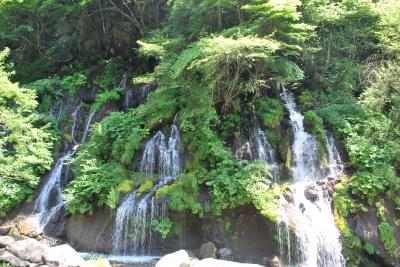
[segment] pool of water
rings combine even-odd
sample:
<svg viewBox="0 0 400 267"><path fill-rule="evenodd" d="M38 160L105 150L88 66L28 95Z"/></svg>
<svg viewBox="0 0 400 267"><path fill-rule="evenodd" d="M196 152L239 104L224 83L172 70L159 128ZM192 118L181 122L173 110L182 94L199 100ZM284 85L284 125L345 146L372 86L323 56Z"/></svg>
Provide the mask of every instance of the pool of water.
<svg viewBox="0 0 400 267"><path fill-rule="evenodd" d="M83 259L87 260L99 258L103 258L108 260L113 266L126 267L154 267L156 263L160 258L161 257L155 256L126 256L110 255L98 253L79 253Z"/></svg>

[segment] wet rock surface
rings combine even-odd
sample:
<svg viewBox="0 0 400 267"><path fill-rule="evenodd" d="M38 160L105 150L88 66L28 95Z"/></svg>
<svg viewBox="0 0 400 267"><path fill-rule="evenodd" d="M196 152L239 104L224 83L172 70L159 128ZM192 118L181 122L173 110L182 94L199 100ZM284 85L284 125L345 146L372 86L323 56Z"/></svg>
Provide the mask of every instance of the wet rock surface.
<svg viewBox="0 0 400 267"><path fill-rule="evenodd" d="M217 249L213 242L206 242L208 243L204 243L200 248L198 253L197 254L199 255L197 255L199 259L212 258L216 258L217 250Z"/></svg>
<svg viewBox="0 0 400 267"><path fill-rule="evenodd" d="M318 190L315 185L310 185L306 187L304 191L304 195L306 198L307 199L313 202L317 200L318 200Z"/></svg>

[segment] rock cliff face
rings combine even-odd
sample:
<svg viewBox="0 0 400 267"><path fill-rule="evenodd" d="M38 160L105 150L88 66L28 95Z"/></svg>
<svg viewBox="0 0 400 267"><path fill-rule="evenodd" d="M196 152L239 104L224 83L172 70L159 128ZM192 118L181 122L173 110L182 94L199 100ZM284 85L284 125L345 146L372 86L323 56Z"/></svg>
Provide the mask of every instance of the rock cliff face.
<svg viewBox="0 0 400 267"><path fill-rule="evenodd" d="M382 266L400 266L400 260L393 255L389 255L382 242L382 238L379 230L379 226L381 222L377 214L377 210L374 203L373 205L369 205L367 213L361 211L354 214L350 215L348 219L350 227L355 235L357 235L364 243L371 244L375 249L375 253L374 257L377 261L381 262ZM399 211L395 209L395 204L391 201L384 201L383 207L385 214L388 219L388 222L392 227L394 231L393 236L397 243L397 252L400 248L400 229L398 225L400 217Z"/></svg>
<svg viewBox="0 0 400 267"><path fill-rule="evenodd" d="M226 211L223 215L223 221L218 221L212 218L206 218L200 219L193 215L189 214L169 214L170 218L180 224L182 229L180 234L175 234L164 240L158 236L155 236L152 247L155 254L160 255L173 252L182 248L192 250L198 249L204 242L211 241L215 243L218 248L230 248L232 251L233 259L238 261L260 263L264 257L272 258L277 253L276 243L274 239L276 232L276 227L259 214L255 208L251 206L244 206L239 208ZM94 251L108 253L112 252L112 236L114 217L113 213L107 208L99 208L91 215L86 215L78 214L69 218L67 229L67 241L80 251ZM228 230L225 222L230 222L231 226Z"/></svg>

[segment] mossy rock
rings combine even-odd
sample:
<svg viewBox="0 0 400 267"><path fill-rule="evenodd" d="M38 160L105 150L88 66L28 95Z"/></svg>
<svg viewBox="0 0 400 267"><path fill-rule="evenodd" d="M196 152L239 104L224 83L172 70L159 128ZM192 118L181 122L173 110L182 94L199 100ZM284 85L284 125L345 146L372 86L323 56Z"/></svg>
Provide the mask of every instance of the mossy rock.
<svg viewBox="0 0 400 267"><path fill-rule="evenodd" d="M153 181L149 180L147 181L146 181L142 183L137 191L137 197L139 197L144 193L150 192L150 191L153 187L154 185Z"/></svg>
<svg viewBox="0 0 400 267"><path fill-rule="evenodd" d="M74 142L73 141L71 135L67 134L64 134L63 138L65 138L63 139L70 143Z"/></svg>
<svg viewBox="0 0 400 267"><path fill-rule="evenodd" d="M121 182L116 190L120 193L126 194L130 192L134 189L135 185L135 181L127 179L126 179L122 181Z"/></svg>

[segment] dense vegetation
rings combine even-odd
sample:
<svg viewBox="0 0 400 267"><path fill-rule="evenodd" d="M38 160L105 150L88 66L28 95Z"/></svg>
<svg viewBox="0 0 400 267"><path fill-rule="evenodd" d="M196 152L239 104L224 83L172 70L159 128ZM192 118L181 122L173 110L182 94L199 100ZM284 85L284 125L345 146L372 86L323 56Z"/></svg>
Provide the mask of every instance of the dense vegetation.
<svg viewBox="0 0 400 267"><path fill-rule="evenodd" d="M266 0L208 1L185 0L164 1L82 0L62 4L55 0L33 1L2 1L0 7L0 47L11 47L11 54L6 64L1 60L0 101L1 120L0 189L0 216L29 196L37 184L40 175L50 167L52 143L60 138L54 127L54 119L44 114L62 102L76 103L78 89L89 90L93 84L100 89L92 109L97 110L110 101L117 101L124 90L113 87L117 79L126 71L135 78L131 81L137 86L156 79L158 86L148 97L145 103L126 112L113 112L93 126L90 141L81 147L73 162L76 177L65 190L69 213L92 212L95 207L107 205L115 209L122 195L131 191L138 181L142 193L150 189L155 178L137 173L132 164L144 140L157 130L167 129L178 112L177 123L183 138L182 152L187 155L183 171L175 183L162 187L155 195L169 198L169 208L174 211L189 211L200 216L209 213L219 216L223 210L250 203L273 222L276 218L277 196L285 186L265 182L272 179L270 170L260 163L235 160L232 150L232 141L240 137L241 124L247 114L254 113L285 166L290 166L290 134L281 131L286 119L279 93L284 85L294 91L304 115L306 128L317 137L322 155L328 131L342 141L348 158L348 177L337 186L335 196L335 218L344 238L345 252L352 256L352 264L358 264L360 258L354 256L354 250L375 254L372 244L364 244L349 229L346 219L348 215L374 208L380 221L379 229L382 242L389 255L397 259L400 254L383 206L384 201L395 202L396 209L400 209L400 57L400 3L395 0L366 1L344 0ZM170 221L156 224L164 234L171 225ZM34 91L20 88L8 78L25 84ZM199 196L208 193L207 202L199 204ZM16 70L12 76L5 71ZM36 107L35 93L40 103Z"/></svg>

